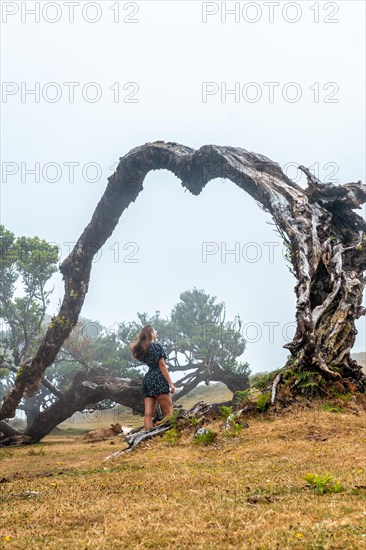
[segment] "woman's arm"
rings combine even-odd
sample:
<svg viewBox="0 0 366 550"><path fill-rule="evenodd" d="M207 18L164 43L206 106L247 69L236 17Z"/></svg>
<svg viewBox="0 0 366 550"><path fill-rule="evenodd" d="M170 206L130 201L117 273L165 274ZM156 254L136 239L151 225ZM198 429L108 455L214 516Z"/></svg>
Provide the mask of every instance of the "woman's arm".
<svg viewBox="0 0 366 550"><path fill-rule="evenodd" d="M164 358L160 358L159 363L159 367L162 373L168 382L173 391L174 391L175 387L174 384L171 379L166 365L165 362Z"/></svg>

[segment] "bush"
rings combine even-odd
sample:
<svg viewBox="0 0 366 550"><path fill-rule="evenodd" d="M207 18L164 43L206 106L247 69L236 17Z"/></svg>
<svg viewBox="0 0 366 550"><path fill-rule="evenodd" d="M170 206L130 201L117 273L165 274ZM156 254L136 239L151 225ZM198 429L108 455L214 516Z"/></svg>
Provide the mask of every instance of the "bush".
<svg viewBox="0 0 366 550"><path fill-rule="evenodd" d="M175 446L180 436L180 435L177 431L176 427L174 425L174 427L166 431L163 436L163 440L167 442L170 446Z"/></svg>
<svg viewBox="0 0 366 550"><path fill-rule="evenodd" d="M274 380L276 376L282 369L281 368L270 372L257 373L250 378L250 382L251 386L256 388L260 390L265 388L266 387Z"/></svg>
<svg viewBox="0 0 366 550"><path fill-rule="evenodd" d="M233 399L237 402L242 402L247 400L251 398L251 391L249 388L244 390L239 391L239 390L234 392L234 394Z"/></svg>
<svg viewBox="0 0 366 550"><path fill-rule="evenodd" d="M224 405L219 407L219 412L224 419L226 421L228 418L233 412L233 406L224 406Z"/></svg>
<svg viewBox="0 0 366 550"><path fill-rule="evenodd" d="M207 430L202 434L196 435L193 441L194 444L204 445L208 445L214 442L216 438L217 434L213 431L211 430Z"/></svg>
<svg viewBox="0 0 366 550"><path fill-rule="evenodd" d="M331 493L337 493L343 490L343 488L339 481L335 480L327 471L322 475L310 473L307 474L303 477L318 494Z"/></svg>
<svg viewBox="0 0 366 550"><path fill-rule="evenodd" d="M261 394L258 398L256 404L257 409L261 411L262 412L268 409L270 403L271 397L271 393L269 392L268 392Z"/></svg>

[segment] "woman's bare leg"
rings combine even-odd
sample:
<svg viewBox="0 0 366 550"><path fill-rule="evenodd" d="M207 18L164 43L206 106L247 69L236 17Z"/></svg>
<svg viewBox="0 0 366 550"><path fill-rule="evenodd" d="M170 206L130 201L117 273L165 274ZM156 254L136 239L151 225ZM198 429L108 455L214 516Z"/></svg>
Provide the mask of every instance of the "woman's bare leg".
<svg viewBox="0 0 366 550"><path fill-rule="evenodd" d="M145 397L144 400L144 426L145 430L151 429L153 426L153 418L155 413L156 401L155 397Z"/></svg>
<svg viewBox="0 0 366 550"><path fill-rule="evenodd" d="M169 416L173 414L173 407L172 400L170 394L163 394L156 396L156 398L163 411L166 416Z"/></svg>

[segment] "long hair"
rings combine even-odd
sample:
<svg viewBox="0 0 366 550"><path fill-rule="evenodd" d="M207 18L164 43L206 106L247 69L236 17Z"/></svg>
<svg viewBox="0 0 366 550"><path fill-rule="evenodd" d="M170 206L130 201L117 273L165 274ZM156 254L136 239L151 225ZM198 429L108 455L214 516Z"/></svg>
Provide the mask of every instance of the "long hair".
<svg viewBox="0 0 366 550"><path fill-rule="evenodd" d="M143 361L146 356L149 345L152 341L152 338L154 330L151 324L149 324L142 328L142 329L139 333L136 338L129 346L132 356L136 359Z"/></svg>

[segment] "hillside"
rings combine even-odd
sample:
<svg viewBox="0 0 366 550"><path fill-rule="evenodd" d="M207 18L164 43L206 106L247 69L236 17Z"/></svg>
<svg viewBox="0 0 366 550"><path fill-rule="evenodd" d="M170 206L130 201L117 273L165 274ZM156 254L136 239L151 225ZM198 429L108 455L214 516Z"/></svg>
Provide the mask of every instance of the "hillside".
<svg viewBox="0 0 366 550"><path fill-rule="evenodd" d="M37 446L0 450L1 476L1 511L0 546L30 550L68 548L78 550L102 548L142 548L215 550L230 549L358 549L365 548L366 521L365 508L365 412L348 410L343 413L329 412L319 402L299 404L280 415L263 413L256 417L246 417L249 426L236 434L222 432L222 423L218 420L205 426L217 432L215 443L203 446L193 444L194 430L183 433L179 439L160 437L145 441L133 451L107 462L102 462L110 453L127 447L122 438L116 438L112 448L109 440L91 445L84 442L81 435L48 436ZM328 482L326 471L332 478Z"/></svg>

